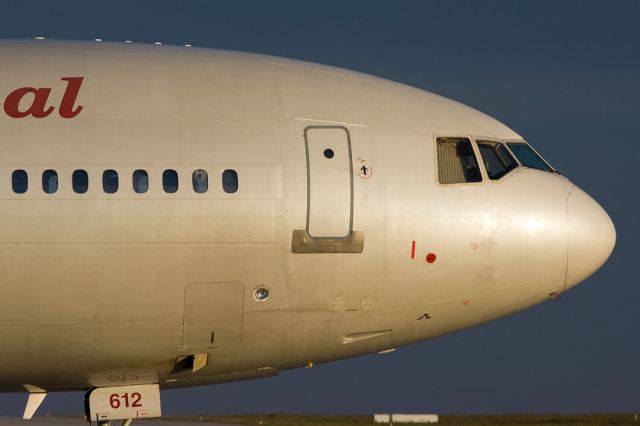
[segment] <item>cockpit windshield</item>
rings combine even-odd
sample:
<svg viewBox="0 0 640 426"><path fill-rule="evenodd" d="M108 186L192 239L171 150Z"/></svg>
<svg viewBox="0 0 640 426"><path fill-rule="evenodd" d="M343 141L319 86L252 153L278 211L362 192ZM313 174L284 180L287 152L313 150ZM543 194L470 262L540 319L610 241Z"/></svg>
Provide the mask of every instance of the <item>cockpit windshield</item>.
<svg viewBox="0 0 640 426"><path fill-rule="evenodd" d="M508 142L507 144L513 153L523 166L545 171L554 172L554 169L550 166L527 144L523 142Z"/></svg>
<svg viewBox="0 0 640 426"><path fill-rule="evenodd" d="M488 175L490 179L495 180L499 179L514 169L518 167L518 164L513 157L502 143L489 141L476 141L483 160Z"/></svg>

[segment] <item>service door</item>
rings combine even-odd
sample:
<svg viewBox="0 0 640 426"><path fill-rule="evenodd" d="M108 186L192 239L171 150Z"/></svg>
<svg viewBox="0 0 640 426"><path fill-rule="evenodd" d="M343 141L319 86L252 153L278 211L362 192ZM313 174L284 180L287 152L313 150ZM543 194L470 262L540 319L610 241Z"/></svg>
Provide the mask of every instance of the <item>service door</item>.
<svg viewBox="0 0 640 426"><path fill-rule="evenodd" d="M196 283L188 285L185 291L183 331L183 347L188 348L195 348L225 345L240 342L242 332L244 289L243 283L238 282L215 282L211 283Z"/></svg>
<svg viewBox="0 0 640 426"><path fill-rule="evenodd" d="M350 136L347 128L335 126L312 126L306 128L304 134L305 138L307 161L307 232L310 237L319 239L348 238L352 229L353 205L353 184Z"/></svg>

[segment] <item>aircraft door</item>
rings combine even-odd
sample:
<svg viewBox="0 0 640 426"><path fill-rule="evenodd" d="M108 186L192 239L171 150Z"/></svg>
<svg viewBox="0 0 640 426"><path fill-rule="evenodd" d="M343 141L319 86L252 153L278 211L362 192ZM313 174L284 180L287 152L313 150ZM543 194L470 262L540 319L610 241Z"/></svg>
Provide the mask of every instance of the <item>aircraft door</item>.
<svg viewBox="0 0 640 426"><path fill-rule="evenodd" d="M307 217L306 232L313 239L325 239L348 238L352 232L353 210L353 186L351 146L349 131L345 127L337 126L311 126L306 128L304 132L307 161Z"/></svg>

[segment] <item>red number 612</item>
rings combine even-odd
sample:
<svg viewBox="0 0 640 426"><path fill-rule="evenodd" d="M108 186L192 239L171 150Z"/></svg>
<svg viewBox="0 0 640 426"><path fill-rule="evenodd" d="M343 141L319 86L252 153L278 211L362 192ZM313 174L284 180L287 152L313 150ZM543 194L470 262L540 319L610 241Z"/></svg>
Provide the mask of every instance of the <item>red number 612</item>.
<svg viewBox="0 0 640 426"><path fill-rule="evenodd" d="M124 403L124 408L137 407L142 407L141 401L142 397L139 392L134 392L129 395L129 393L117 394L111 394L109 398L109 404L111 408L116 409L120 408L122 405L121 399Z"/></svg>

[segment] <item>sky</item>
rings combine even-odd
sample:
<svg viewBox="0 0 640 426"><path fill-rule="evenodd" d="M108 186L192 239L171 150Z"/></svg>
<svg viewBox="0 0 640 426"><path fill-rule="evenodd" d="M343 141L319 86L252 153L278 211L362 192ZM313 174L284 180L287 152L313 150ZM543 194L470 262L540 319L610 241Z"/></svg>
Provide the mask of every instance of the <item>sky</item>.
<svg viewBox="0 0 640 426"><path fill-rule="evenodd" d="M156 42L264 53L342 67L394 80L453 98L497 118L525 137L553 166L599 201L609 213L617 227L617 245L611 259L593 276L558 300L490 323L400 349L391 354L368 356L285 372L273 378L163 392L164 414L262 413L267 412L338 413L409 412L438 413L582 412L640 412L640 283L633 267L640 243L637 179L640 123L640 1L458 1L295 0L71 1L1 0L0 5L0 38L27 38L38 36L60 39ZM50 394L38 414L83 414L81 392ZM0 394L0 415L22 415L26 394Z"/></svg>

